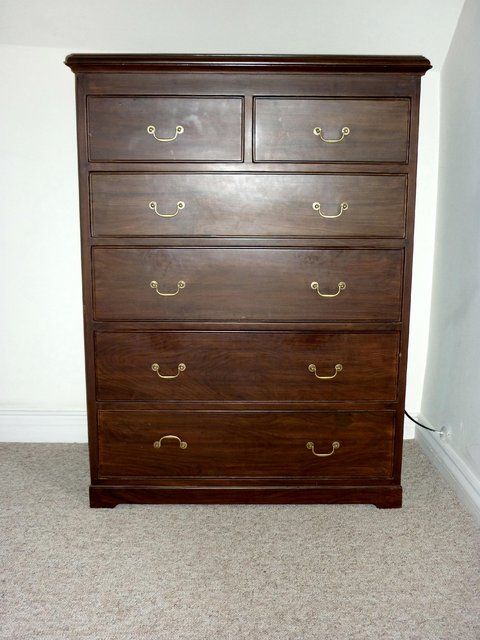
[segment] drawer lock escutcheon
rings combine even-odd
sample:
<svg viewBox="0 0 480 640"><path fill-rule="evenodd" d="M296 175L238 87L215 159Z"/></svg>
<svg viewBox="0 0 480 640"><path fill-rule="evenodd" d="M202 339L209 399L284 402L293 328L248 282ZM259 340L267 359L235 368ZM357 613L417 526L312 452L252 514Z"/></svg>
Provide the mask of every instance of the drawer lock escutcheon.
<svg viewBox="0 0 480 640"><path fill-rule="evenodd" d="M326 143L338 143L344 140L344 138L350 134L350 128L346 126L341 129L341 133L342 133L341 137L336 139L328 139L323 137L322 130L320 127L315 127L313 130L314 135L320 137L321 140Z"/></svg>
<svg viewBox="0 0 480 640"><path fill-rule="evenodd" d="M182 441L178 436L174 435L166 435L162 437L159 440L154 442L153 445L156 448L161 448L162 444L162 441L166 439L173 439L178 441L180 449L186 449L188 445L186 441Z"/></svg>
<svg viewBox="0 0 480 640"><path fill-rule="evenodd" d="M175 128L175 133L173 137L165 138L161 138L156 136L156 127L153 125L147 125L147 132L151 135L158 141L164 143L171 142L177 139L178 135L183 134L185 128L181 125L177 125Z"/></svg>
<svg viewBox="0 0 480 640"><path fill-rule="evenodd" d="M311 204L314 211L318 212L320 216L327 219L331 219L340 217L343 213L343 212L347 211L349 206L348 203L344 202L343 201L340 205L339 213L330 215L331 214L324 214L321 210L321 205L319 202L315 202Z"/></svg>
<svg viewBox="0 0 480 640"><path fill-rule="evenodd" d="M178 201L176 205L176 211L173 213L160 213L157 209L157 202L152 200L149 204L149 208L154 211L157 216L164 218L171 218L177 216L178 213L185 208L185 203L182 201Z"/></svg>
<svg viewBox="0 0 480 640"><path fill-rule="evenodd" d="M328 457L334 454L335 451L340 448L340 444L337 440L332 443L332 451L328 453L316 453L315 451L315 447L314 443L310 441L306 443L306 448L312 451L313 455L317 456L318 457Z"/></svg>
<svg viewBox="0 0 480 640"><path fill-rule="evenodd" d="M326 376L319 376L316 371L316 365L312 363L308 365L308 371L315 374L315 377L321 380L329 380L335 378L339 372L343 371L343 365L339 363L335 365L334 369L335 371L336 372L332 375Z"/></svg>
<svg viewBox="0 0 480 640"><path fill-rule="evenodd" d="M325 298L331 298L335 297L339 295L341 291L345 290L347 286L345 282L341 281L338 284L338 289L336 293L330 294L325 293L321 293L319 289L319 283L315 281L313 281L310 285L312 289L317 291L318 295Z"/></svg>
<svg viewBox="0 0 480 640"><path fill-rule="evenodd" d="M159 377L163 379L173 379L177 378L180 374L180 373L185 371L187 366L183 363L179 363L177 367L177 373L174 375L164 375L159 373L159 371L160 367L158 363L153 363L151 366L152 371L156 372Z"/></svg>
<svg viewBox="0 0 480 640"><path fill-rule="evenodd" d="M185 281L182 280L178 281L177 286L177 291L176 291L172 293L168 293L160 292L158 289L158 282L154 280L153 279L150 283L150 287L155 290L157 294L164 297L168 297L175 296L179 293L181 289L184 289L186 285Z"/></svg>

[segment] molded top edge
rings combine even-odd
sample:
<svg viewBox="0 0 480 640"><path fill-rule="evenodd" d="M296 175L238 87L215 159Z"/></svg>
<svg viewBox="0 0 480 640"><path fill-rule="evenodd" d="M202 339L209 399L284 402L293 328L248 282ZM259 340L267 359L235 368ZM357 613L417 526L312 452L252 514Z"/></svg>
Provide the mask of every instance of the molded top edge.
<svg viewBox="0 0 480 640"><path fill-rule="evenodd" d="M422 56L397 56L309 55L257 55L191 54L70 54L64 62L76 73L89 72L99 73L106 72L121 72L192 71L213 72L226 71L259 72L345 72L408 73L423 74L431 68L430 62Z"/></svg>

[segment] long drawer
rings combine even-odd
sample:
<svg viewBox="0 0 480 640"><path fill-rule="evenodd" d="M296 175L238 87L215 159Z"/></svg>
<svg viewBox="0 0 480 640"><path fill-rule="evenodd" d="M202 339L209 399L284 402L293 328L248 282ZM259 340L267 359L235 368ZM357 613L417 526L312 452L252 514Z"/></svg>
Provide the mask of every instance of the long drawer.
<svg viewBox="0 0 480 640"><path fill-rule="evenodd" d="M241 161L243 153L243 98L237 97L123 97L102 97L90 96L87 101L89 157L90 161Z"/></svg>
<svg viewBox="0 0 480 640"><path fill-rule="evenodd" d="M159 401L163 402L206 401L395 401L397 397L397 382L399 347L399 333L340 333L222 332L96 332L95 339L97 401Z"/></svg>
<svg viewBox="0 0 480 640"><path fill-rule="evenodd" d="M403 250L362 250L344 249L334 250L284 249L182 248L164 249L142 248L108 248L94 247L93 253L94 297L94 317L98 320L207 320L288 321L293 320L328 321L345 320L399 321L401 313Z"/></svg>
<svg viewBox="0 0 480 640"><path fill-rule="evenodd" d="M108 173L91 175L91 210L92 232L94 236L242 236L403 237L405 232L406 178L400 175L317 175L281 174L140 174Z"/></svg>
<svg viewBox="0 0 480 640"><path fill-rule="evenodd" d="M106 411L98 411L99 426L99 473L101 477L241 477L258 477L379 478L388 478L392 476L393 456L394 412L305 412L301 413L261 412Z"/></svg>
<svg viewBox="0 0 480 640"><path fill-rule="evenodd" d="M339 162L393 162L406 163L408 159L410 100L405 98L370 100L366 99L278 98L256 98L255 103L255 138L254 149L256 161Z"/></svg>

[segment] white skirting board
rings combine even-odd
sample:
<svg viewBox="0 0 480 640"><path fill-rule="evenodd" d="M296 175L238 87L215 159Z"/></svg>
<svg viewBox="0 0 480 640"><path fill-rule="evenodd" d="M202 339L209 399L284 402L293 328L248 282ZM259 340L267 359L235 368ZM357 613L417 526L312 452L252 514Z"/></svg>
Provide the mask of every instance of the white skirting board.
<svg viewBox="0 0 480 640"><path fill-rule="evenodd" d="M455 492L460 500L472 515L480 522L480 479L470 468L449 443L448 437L441 438L438 433L433 433L417 426L415 433L415 438L423 452L432 463ZM424 416L420 415L416 419L430 428L434 428Z"/></svg>
<svg viewBox="0 0 480 640"><path fill-rule="evenodd" d="M40 443L45 442L56 443L82 443L87 442L87 420L86 411L77 410L65 411L30 410L0 410L0 442L23 442Z"/></svg>

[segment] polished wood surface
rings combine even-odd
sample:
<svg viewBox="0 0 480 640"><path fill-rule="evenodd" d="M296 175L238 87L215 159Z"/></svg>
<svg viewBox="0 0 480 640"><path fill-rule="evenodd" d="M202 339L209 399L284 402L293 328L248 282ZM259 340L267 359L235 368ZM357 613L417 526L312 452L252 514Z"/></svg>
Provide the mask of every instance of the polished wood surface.
<svg viewBox="0 0 480 640"><path fill-rule="evenodd" d="M431 65L421 56L377 56L75 55L66 60L76 74L86 363L91 480L90 505L109 508L123 502L161 503L370 503L386 509L402 505L401 466L413 236L420 78ZM155 126L155 136L175 140L159 142L146 129ZM312 132L320 126L326 142ZM350 130L338 143L343 126Z"/></svg>
<svg viewBox="0 0 480 640"><path fill-rule="evenodd" d="M360 73L364 78L368 78L368 74L424 74L431 66L428 60L422 56L413 55L399 56L391 55L387 56L375 55L360 56L356 55L325 55L229 54L180 54L176 53L164 54L90 54L70 54L64 62L76 73L92 72L101 74L130 73L137 71L146 73L183 71L192 74L197 71L215 73L220 71L238 74L246 72L257 74L262 72L273 73L298 72L315 74L352 73Z"/></svg>
<svg viewBox="0 0 480 640"><path fill-rule="evenodd" d="M94 283L94 317L99 320L143 319L158 320L251 320L274 321L309 320L379 320L396 321L400 319L401 287L403 259L403 251L349 250L238 249L119 249L96 248L93 253ZM184 281L186 286L177 295L163 297L150 287L152 280L157 282L160 293L173 293L178 290L177 282ZM336 297L321 297L310 285L318 281L320 293ZM340 282L346 283L346 288L339 292Z"/></svg>
<svg viewBox="0 0 480 640"><path fill-rule="evenodd" d="M300 401L308 402L337 401L395 401L397 397L399 334L395 333L360 333L352 334L256 332L156 332L149 333L130 332L96 332L97 400L184 402L189 401L256 401L277 402ZM179 362L186 365L186 370L173 379L160 377L150 366L155 363L159 365L159 373L165 375L177 375ZM317 375L332 379L319 379L308 368L310 364L315 364ZM336 374L336 364L342 364L342 370Z"/></svg>
<svg viewBox="0 0 480 640"><path fill-rule="evenodd" d="M371 504L381 509L398 508L402 506L402 486L383 483L380 487L371 483L360 486L319 485L318 482L309 486L298 484L294 486L279 485L271 486L262 478L262 486L240 487L214 487L193 485L164 487L154 485L149 477L148 482L136 487L129 479L128 484L123 478L120 483L107 485L96 484L90 486L89 494L91 507L102 508L113 508L119 504L127 503L148 504L289 504Z"/></svg>
<svg viewBox="0 0 480 640"><path fill-rule="evenodd" d="M256 98L255 103L255 161L342 162L405 162L407 158L409 133L409 100L370 100L278 99ZM339 142L325 142L313 132L316 127L320 127L325 140L339 140ZM351 131L343 138L341 130L346 126Z"/></svg>
<svg viewBox="0 0 480 640"><path fill-rule="evenodd" d="M87 106L89 141L89 156L91 161L120 160L150 160L175 161L182 160L205 161L240 161L242 157L242 121L243 101L239 98L221 98L139 97L134 99L126 97L111 98L89 97ZM183 127L183 133L170 142L157 141L146 129L151 125L155 127L157 137L164 139L173 138L179 125Z"/></svg>
<svg viewBox="0 0 480 640"><path fill-rule="evenodd" d="M392 477L393 441L393 414L344 412L324 413L267 413L219 412L208 414L193 412L145 412L101 411L99 415L100 435L99 445L100 475L104 477L115 476L173 476L177 478L203 476L212 477L277 477L282 478L299 476L357 478ZM314 441L316 453L331 453L333 442L339 441L340 447L327 457L318 457L306 446L309 441ZM181 449L177 438L165 438L158 449L153 445L161 438L172 434L188 445Z"/></svg>
<svg viewBox="0 0 480 640"><path fill-rule="evenodd" d="M405 234L406 180L404 175L371 175L239 174L212 173L154 174L96 173L91 176L91 201L92 232L94 236L194 236L198 237L221 236L243 236L380 237L402 238ZM320 205L320 212L312 207L317 201ZM341 203L346 203L348 208L342 211ZM179 201L185 205L177 212ZM156 210L149 205L154 202Z"/></svg>

